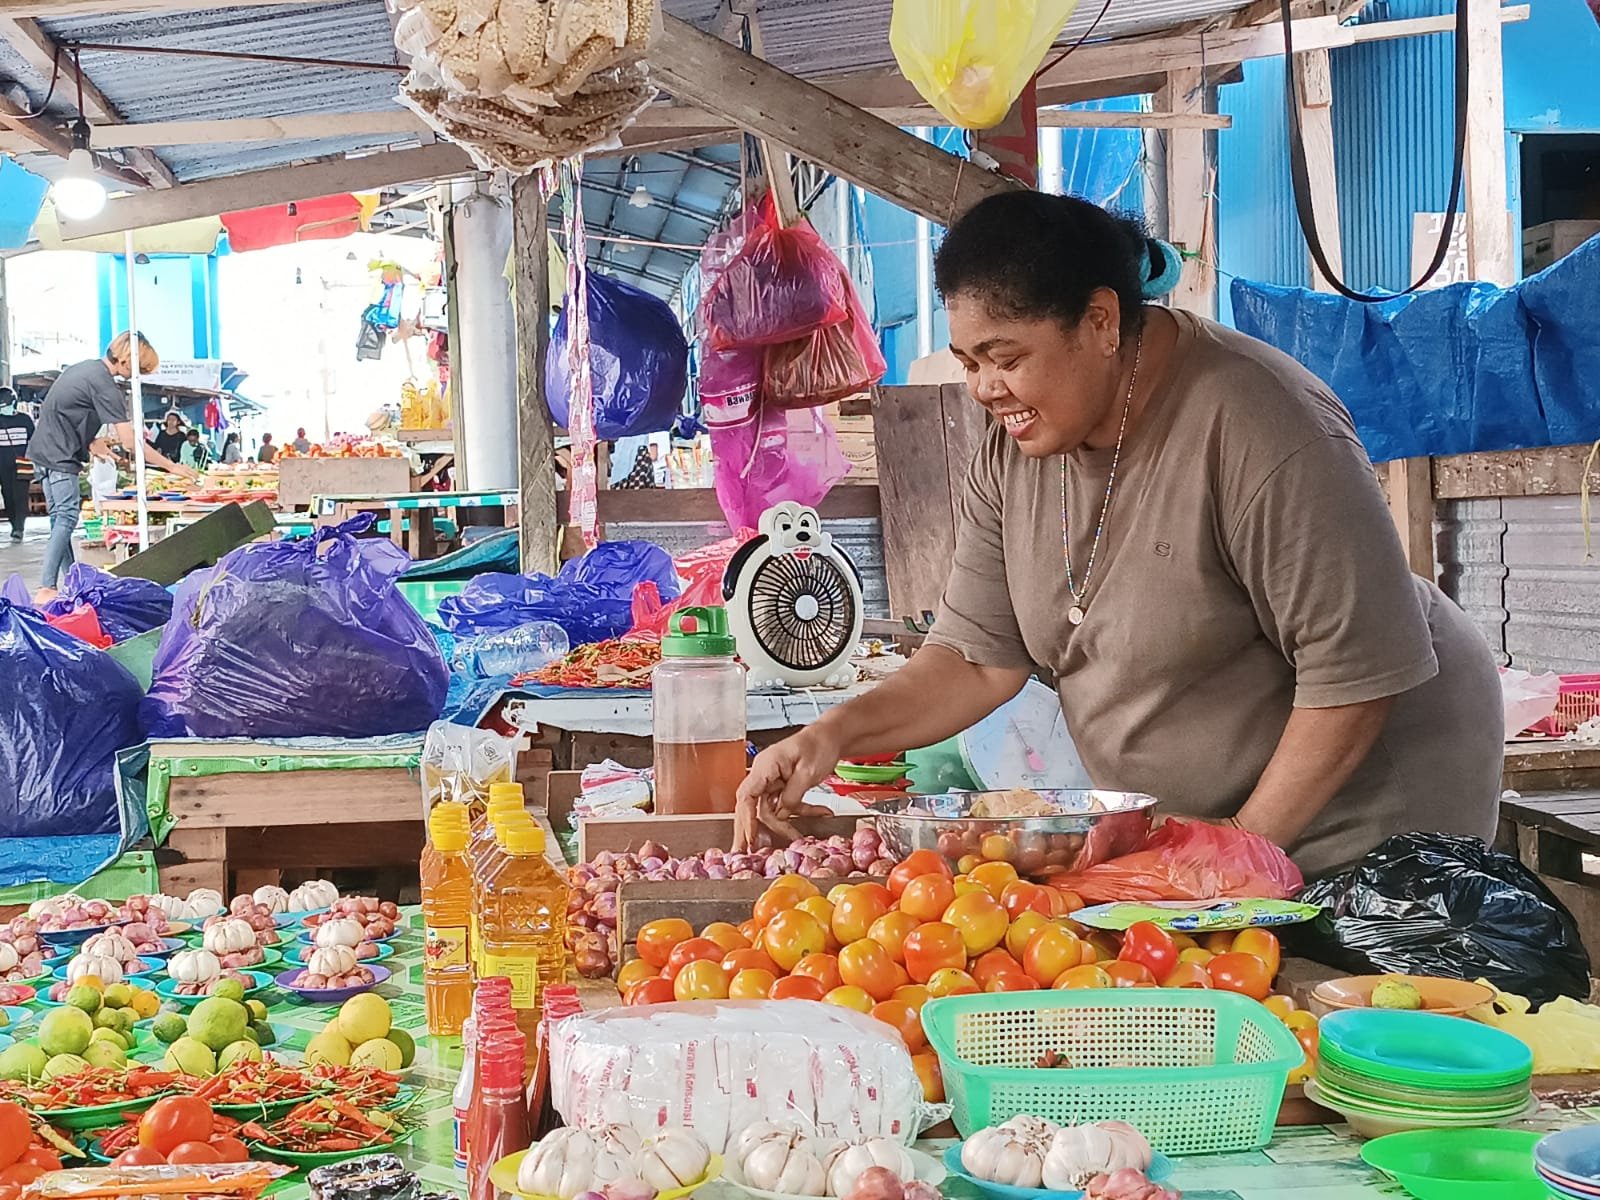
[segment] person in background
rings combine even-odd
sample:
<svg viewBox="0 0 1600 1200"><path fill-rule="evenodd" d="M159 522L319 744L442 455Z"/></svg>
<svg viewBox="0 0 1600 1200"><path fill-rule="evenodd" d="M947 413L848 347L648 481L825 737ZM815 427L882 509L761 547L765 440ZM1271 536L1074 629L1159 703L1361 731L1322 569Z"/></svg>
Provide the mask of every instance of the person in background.
<svg viewBox="0 0 1600 1200"><path fill-rule="evenodd" d="M272 441L272 435L264 432L256 458L256 461L264 464L273 462L277 456L278 448Z"/></svg>
<svg viewBox="0 0 1600 1200"><path fill-rule="evenodd" d="M0 387L0 495L11 524L11 541L18 542L23 540L28 504L28 480L19 477L17 464L34 432L34 423L30 417L19 411L16 393L10 387Z"/></svg>
<svg viewBox="0 0 1600 1200"><path fill-rule="evenodd" d="M114 452L110 443L98 435L102 425L109 425L123 450L131 452L142 433L133 424L129 397L117 381L131 377L136 352L141 374L151 374L159 367L159 356L144 335L124 331L107 346L103 356L69 366L57 378L46 395L26 453L40 477L51 525L43 567L43 587L54 588L62 572L74 559L71 540L81 506L80 477L88 457L111 458ZM145 449L146 463L193 480L199 474L152 448Z"/></svg>
<svg viewBox="0 0 1600 1200"><path fill-rule="evenodd" d="M655 470L649 447L641 446L637 449L633 465L628 474L619 482L613 485L616 489L647 489L656 487Z"/></svg>
<svg viewBox="0 0 1600 1200"><path fill-rule="evenodd" d="M210 450L201 440L199 429L189 428L179 459L183 464L197 471L204 471L210 462Z"/></svg>
<svg viewBox="0 0 1600 1200"><path fill-rule="evenodd" d="M239 433L234 432L226 435L221 460L224 464L235 464L241 461L242 455Z"/></svg>
<svg viewBox="0 0 1600 1200"><path fill-rule="evenodd" d="M170 459L177 460L180 456L186 439L184 425L181 415L175 409L165 414L162 428L150 442L158 452Z"/></svg>
<svg viewBox="0 0 1600 1200"><path fill-rule="evenodd" d="M297 454L303 455L310 454L311 444L306 436L306 431L304 426L296 429L296 435L291 445Z"/></svg>

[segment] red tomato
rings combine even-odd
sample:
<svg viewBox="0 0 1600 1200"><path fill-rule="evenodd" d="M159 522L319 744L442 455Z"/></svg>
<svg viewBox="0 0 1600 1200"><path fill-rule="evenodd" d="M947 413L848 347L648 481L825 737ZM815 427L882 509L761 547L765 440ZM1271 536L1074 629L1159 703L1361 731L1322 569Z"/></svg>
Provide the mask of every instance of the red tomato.
<svg viewBox="0 0 1600 1200"><path fill-rule="evenodd" d="M0 1184L0 1200L20 1200L22 1190L20 1185L10 1184Z"/></svg>
<svg viewBox="0 0 1600 1200"><path fill-rule="evenodd" d="M1176 988L1209 988L1213 987L1211 979L1204 968L1192 962L1180 961L1168 975L1160 981L1161 987Z"/></svg>
<svg viewBox="0 0 1600 1200"><path fill-rule="evenodd" d="M905 967L913 981L926 984L935 972L943 968L963 969L967 961L966 945L960 931L942 922L931 922L920 925L904 938Z"/></svg>
<svg viewBox="0 0 1600 1200"><path fill-rule="evenodd" d="M780 912L795 908L806 896L796 888L771 886L755 902L752 913L752 919L763 928Z"/></svg>
<svg viewBox="0 0 1600 1200"><path fill-rule="evenodd" d="M659 969L652 966L643 959L637 958L620 967L616 977L616 984L618 992L623 995L636 984L659 974Z"/></svg>
<svg viewBox="0 0 1600 1200"><path fill-rule="evenodd" d="M165 1156L151 1147L141 1146L135 1146L125 1151L114 1159L111 1165L122 1166L134 1166L157 1165L166 1164Z"/></svg>
<svg viewBox="0 0 1600 1200"><path fill-rule="evenodd" d="M211 1139L209 1144L212 1149L217 1152L222 1162L228 1163L248 1161L249 1151L243 1142L233 1136L221 1136Z"/></svg>
<svg viewBox="0 0 1600 1200"><path fill-rule="evenodd" d="M670 1002L674 999L674 982L659 976L634 985L624 996L625 1005L636 1006Z"/></svg>
<svg viewBox="0 0 1600 1200"><path fill-rule="evenodd" d="M795 975L778 980L771 990L770 998L774 1000L795 999L822 1001L826 993L820 983L812 977Z"/></svg>
<svg viewBox="0 0 1600 1200"><path fill-rule="evenodd" d="M823 953L807 954L796 964L791 973L797 976L810 976L823 985L825 993L843 985L839 956Z"/></svg>
<svg viewBox="0 0 1600 1200"><path fill-rule="evenodd" d="M23 1162L16 1162L0 1170L0 1184L27 1185L46 1173L44 1168L36 1165Z"/></svg>
<svg viewBox="0 0 1600 1200"><path fill-rule="evenodd" d="M59 1156L55 1150L47 1147L39 1146L30 1146L18 1161L41 1167L47 1171L62 1170L62 1164Z"/></svg>
<svg viewBox="0 0 1600 1200"><path fill-rule="evenodd" d="M138 1138L140 1145L151 1147L168 1156L173 1148L182 1143L193 1141L205 1142L213 1131L213 1115L209 1103L192 1096L172 1096L159 1100L143 1114L138 1123Z"/></svg>
<svg viewBox="0 0 1600 1200"><path fill-rule="evenodd" d="M1153 922L1144 921L1133 924L1126 930L1118 957L1121 961L1142 964L1155 979L1165 979L1177 964L1179 951L1171 936Z"/></svg>
<svg viewBox="0 0 1600 1200"><path fill-rule="evenodd" d="M640 930L636 940L636 948L640 957L658 970L666 966L670 955L675 946L693 937L693 930L687 921L675 918L667 918L646 923Z"/></svg>
<svg viewBox="0 0 1600 1200"><path fill-rule="evenodd" d="M996 949L983 954L972 961L969 972L979 988L983 988L995 974L1006 972L1017 973L1022 971L1020 964L1007 951Z"/></svg>
<svg viewBox="0 0 1600 1200"><path fill-rule="evenodd" d="M1266 964L1270 978L1277 976L1281 963L1281 947L1276 935L1269 930L1258 928L1248 928L1239 932L1232 945L1231 953L1249 954L1260 959Z"/></svg>
<svg viewBox="0 0 1600 1200"><path fill-rule="evenodd" d="M0 1167L11 1165L20 1159L32 1141L32 1128L26 1112L13 1101L0 1102Z"/></svg>
<svg viewBox="0 0 1600 1200"><path fill-rule="evenodd" d="M716 942L708 938L696 937L681 942L672 949L666 964L662 971L662 977L674 981L678 974L690 963L696 961L711 961L719 964L729 952Z"/></svg>
<svg viewBox="0 0 1600 1200"><path fill-rule="evenodd" d="M888 1000L897 986L893 960L886 949L876 941L868 938L843 947L838 955L838 978L842 984L861 988L878 1001Z"/></svg>
<svg viewBox="0 0 1600 1200"><path fill-rule="evenodd" d="M714 922L703 929L700 936L713 941L722 946L725 952L731 952L739 949L748 948L752 942L743 935L737 927L728 922Z"/></svg>
<svg viewBox="0 0 1600 1200"><path fill-rule="evenodd" d="M922 922L937 921L955 898L955 889L950 877L941 873L933 873L915 878L906 886L899 899L899 909Z"/></svg>
<svg viewBox="0 0 1600 1200"><path fill-rule="evenodd" d="M176 1146L167 1156L169 1163L177 1164L184 1163L192 1164L215 1163L223 1161L220 1153L207 1142L187 1141Z"/></svg>
<svg viewBox="0 0 1600 1200"><path fill-rule="evenodd" d="M848 886L834 905L831 923L831 931L841 944L848 944L868 936L873 923L889 911L892 900L881 886L873 885Z"/></svg>
<svg viewBox="0 0 1600 1200"><path fill-rule="evenodd" d="M1248 954L1230 953L1216 955L1205 966L1215 988L1245 995L1257 1000L1265 1000L1271 993L1272 977L1266 964L1260 959Z"/></svg>
<svg viewBox="0 0 1600 1200"><path fill-rule="evenodd" d="M898 900L912 880L929 873L938 873L953 879L953 873L949 865L941 855L931 850L916 850L892 869L887 879L887 886L892 897Z"/></svg>
<svg viewBox="0 0 1600 1200"><path fill-rule="evenodd" d="M1006 885L1001 894L1000 901L1010 919L1015 922L1024 912L1033 911L1047 918L1054 916L1051 890L1037 884L1020 880Z"/></svg>
<svg viewBox="0 0 1600 1200"><path fill-rule="evenodd" d="M756 947L730 951L722 960L723 967L733 974L743 970L763 970L771 973L775 976L779 973L779 969L766 952Z"/></svg>
<svg viewBox="0 0 1600 1200"><path fill-rule="evenodd" d="M1002 972L995 974L985 986L985 991L992 993L1031 990L1037 990L1039 986L1033 979L1019 971L1013 972Z"/></svg>
<svg viewBox="0 0 1600 1200"><path fill-rule="evenodd" d="M1101 968L1112 980L1115 987L1125 988L1140 987L1156 987L1156 981L1150 970L1141 963L1120 960L1107 963Z"/></svg>

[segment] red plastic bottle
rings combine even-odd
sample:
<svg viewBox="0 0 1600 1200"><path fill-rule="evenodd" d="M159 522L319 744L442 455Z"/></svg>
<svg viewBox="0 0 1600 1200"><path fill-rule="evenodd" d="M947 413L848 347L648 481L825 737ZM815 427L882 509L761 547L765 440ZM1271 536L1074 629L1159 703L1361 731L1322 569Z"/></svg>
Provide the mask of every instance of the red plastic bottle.
<svg viewBox="0 0 1600 1200"><path fill-rule="evenodd" d="M490 1176L491 1167L501 1159L530 1147L530 1132L522 1079L525 1054L525 1035L512 1024L479 1040L479 1079L469 1116L468 1179L468 1200L496 1200L497 1189Z"/></svg>

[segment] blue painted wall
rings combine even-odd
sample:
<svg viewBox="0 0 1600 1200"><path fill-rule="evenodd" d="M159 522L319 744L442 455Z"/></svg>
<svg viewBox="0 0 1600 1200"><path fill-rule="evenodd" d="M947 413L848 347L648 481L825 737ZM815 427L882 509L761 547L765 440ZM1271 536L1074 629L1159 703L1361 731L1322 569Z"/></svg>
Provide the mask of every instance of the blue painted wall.
<svg viewBox="0 0 1600 1200"><path fill-rule="evenodd" d="M215 255L152 255L147 262L134 264L139 326L161 355L174 359L222 357L220 346L220 313L217 297L217 264ZM101 254L97 259L100 342L104 344L128 326L126 257L119 255Z"/></svg>

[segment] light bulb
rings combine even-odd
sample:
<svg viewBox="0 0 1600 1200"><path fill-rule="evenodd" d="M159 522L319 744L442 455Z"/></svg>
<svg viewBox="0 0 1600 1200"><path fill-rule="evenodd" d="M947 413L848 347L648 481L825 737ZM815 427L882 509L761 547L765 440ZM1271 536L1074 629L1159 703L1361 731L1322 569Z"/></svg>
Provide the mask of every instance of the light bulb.
<svg viewBox="0 0 1600 1200"><path fill-rule="evenodd" d="M93 157L86 148L79 147L71 150L63 173L55 182L52 189L52 198L58 213L68 220L87 220L99 214L105 206L107 195L105 186L95 177Z"/></svg>
<svg viewBox="0 0 1600 1200"><path fill-rule="evenodd" d="M629 198L628 202L631 207L642 209L647 208L653 203L653 197L645 185L639 184Z"/></svg>

